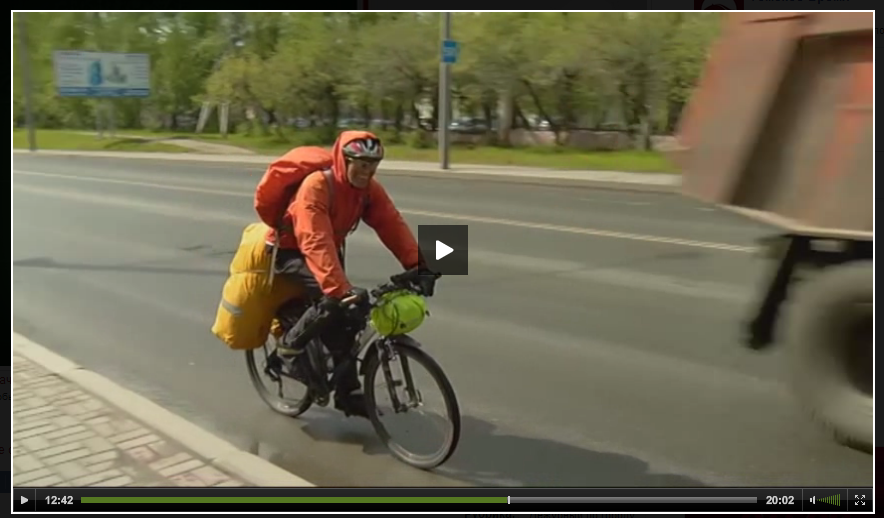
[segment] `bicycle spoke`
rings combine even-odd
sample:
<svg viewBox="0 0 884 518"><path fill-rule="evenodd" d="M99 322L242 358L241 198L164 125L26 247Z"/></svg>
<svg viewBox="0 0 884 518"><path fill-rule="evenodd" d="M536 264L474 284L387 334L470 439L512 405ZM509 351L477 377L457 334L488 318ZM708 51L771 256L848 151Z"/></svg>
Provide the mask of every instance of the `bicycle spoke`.
<svg viewBox="0 0 884 518"><path fill-rule="evenodd" d="M369 414L372 424L379 436L394 456L410 465L426 469L437 466L447 460L456 447L460 432L460 418L458 406L452 388L439 367L427 354L415 347L383 344L396 350L396 356L402 366L402 379L393 376L388 353L373 357L372 363L366 374L366 395L370 397L369 401L375 411ZM430 411L424 404L424 384L441 390L441 411ZM376 397L388 392L395 412L382 421L385 413L381 411L381 402ZM421 375L421 388L417 387L415 365L428 374L430 379L424 380ZM411 401L406 405L400 400L398 388L404 385ZM376 383L388 386L387 390L374 388ZM423 424L429 419L433 424Z"/></svg>
<svg viewBox="0 0 884 518"><path fill-rule="evenodd" d="M286 393L291 391L284 386L285 379L301 384L283 369L282 360L277 356L276 351L269 351L269 342L262 347L262 354L255 350L246 351L246 358L252 383L262 400L275 411L291 417L296 417L308 409L313 403L309 390L303 397L291 396L287 397ZM270 379L275 388L266 383L265 379ZM263 365L259 365L263 357Z"/></svg>

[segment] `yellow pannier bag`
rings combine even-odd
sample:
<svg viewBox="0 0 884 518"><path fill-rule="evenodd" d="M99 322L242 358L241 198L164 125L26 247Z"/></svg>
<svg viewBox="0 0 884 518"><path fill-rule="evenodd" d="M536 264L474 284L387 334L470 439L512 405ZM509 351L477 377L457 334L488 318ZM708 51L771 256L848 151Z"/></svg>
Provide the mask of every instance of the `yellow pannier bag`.
<svg viewBox="0 0 884 518"><path fill-rule="evenodd" d="M252 223L245 228L237 251L230 265L230 274L223 287L215 321L211 329L213 334L233 350L249 350L264 346L271 331L277 337L281 337L282 329L275 317L277 309L288 300L303 296L303 287L282 276L271 276L271 254L266 251L265 240L269 227L262 223Z"/></svg>

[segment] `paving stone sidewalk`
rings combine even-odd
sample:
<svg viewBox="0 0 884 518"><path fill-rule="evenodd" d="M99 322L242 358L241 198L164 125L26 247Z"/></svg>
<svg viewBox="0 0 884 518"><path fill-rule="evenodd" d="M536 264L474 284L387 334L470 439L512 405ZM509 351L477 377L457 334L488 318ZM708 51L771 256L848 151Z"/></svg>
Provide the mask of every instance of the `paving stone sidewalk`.
<svg viewBox="0 0 884 518"><path fill-rule="evenodd" d="M32 361L18 354L14 354L13 369L13 485L34 487L65 486L83 487L88 486L172 487L177 486L249 486L252 485L211 465L197 455L154 430L149 425L135 420L126 412L81 389L75 384L44 369Z"/></svg>

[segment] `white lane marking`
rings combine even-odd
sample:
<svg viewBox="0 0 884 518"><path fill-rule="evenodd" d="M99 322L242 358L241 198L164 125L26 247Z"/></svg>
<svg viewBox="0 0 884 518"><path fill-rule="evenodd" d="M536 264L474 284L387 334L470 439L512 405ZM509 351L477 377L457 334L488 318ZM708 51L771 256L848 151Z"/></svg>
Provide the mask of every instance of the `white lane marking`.
<svg viewBox="0 0 884 518"><path fill-rule="evenodd" d="M647 242L740 253L753 253L757 251L757 247L750 247L719 243L610 231L599 229L575 227L551 224L546 224L507 219L426 211L411 209L400 209L400 213L412 215L489 224L493 224L582 235ZM19 170L13 170L14 175L51 177L79 181L88 181L100 183L138 186L151 188L184 192L194 192L213 195L239 197L251 197L251 194L235 191L169 185L156 183L85 176L76 176L61 174Z"/></svg>
<svg viewBox="0 0 884 518"><path fill-rule="evenodd" d="M732 285L691 280L651 273L607 267L579 262L488 251L480 249L470 250L470 261L476 266L480 265L498 270L502 268L533 274L539 273L569 280L689 297L705 299L728 303L743 303L751 296L738 287ZM178 205L159 202L146 202L133 197L71 191L65 191L55 188L15 185L14 190L75 201L88 204L122 208L130 212L135 211L173 218L181 218L197 222L214 222L234 225L239 228L253 219L244 214L202 209L189 209ZM348 241L351 246L367 246L380 257L387 257L376 237L370 232L363 231L353 234ZM175 253L179 257L187 257L179 251ZM150 251L147 256L154 256L156 251Z"/></svg>
<svg viewBox="0 0 884 518"><path fill-rule="evenodd" d="M102 177L82 176L76 176L63 174L18 170L13 170L13 174L27 176L37 176L55 178L61 178L69 180L113 184L138 186L166 190L185 192L193 192L223 196L242 197L250 197L249 194L237 191L222 190L162 184L158 183L115 179Z"/></svg>
<svg viewBox="0 0 884 518"><path fill-rule="evenodd" d="M756 253L756 248L721 243L705 242L673 238L609 231L598 229L585 228L548 224L544 224L504 219L466 215L459 215L417 210L402 210L401 212L407 214L456 220L472 221L482 223L495 224L583 235L649 242L740 253Z"/></svg>
<svg viewBox="0 0 884 518"><path fill-rule="evenodd" d="M593 203L602 203L617 204L637 206L648 206L653 204L651 202L637 201L630 201L618 199L610 199L596 198L582 197L578 200Z"/></svg>

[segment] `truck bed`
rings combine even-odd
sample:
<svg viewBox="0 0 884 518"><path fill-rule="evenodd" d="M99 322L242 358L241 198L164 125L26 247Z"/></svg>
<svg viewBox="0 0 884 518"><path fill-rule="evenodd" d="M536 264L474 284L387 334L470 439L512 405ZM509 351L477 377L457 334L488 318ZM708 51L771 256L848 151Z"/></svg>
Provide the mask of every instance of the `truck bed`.
<svg viewBox="0 0 884 518"><path fill-rule="evenodd" d="M671 154L675 163L683 170L683 194L730 209L789 232L856 239L872 239L873 229L874 194L873 181L873 50L873 13L728 13L722 36L714 46L700 82L685 111L679 130L678 146Z"/></svg>

